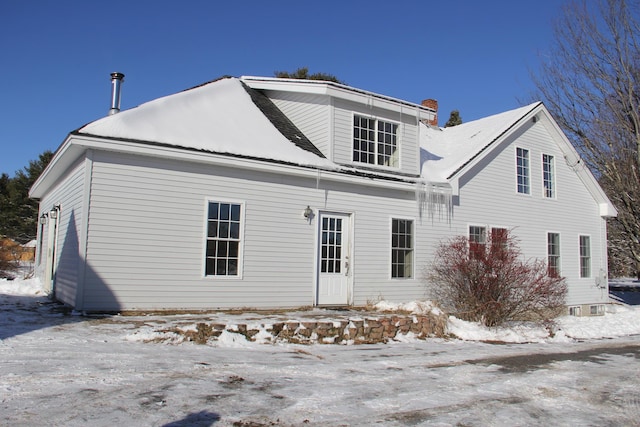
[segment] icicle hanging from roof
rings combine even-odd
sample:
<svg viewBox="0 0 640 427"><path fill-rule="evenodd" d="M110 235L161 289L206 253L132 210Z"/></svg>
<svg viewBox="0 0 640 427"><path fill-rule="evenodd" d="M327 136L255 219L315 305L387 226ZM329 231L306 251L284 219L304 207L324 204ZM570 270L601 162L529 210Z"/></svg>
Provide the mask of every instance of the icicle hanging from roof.
<svg viewBox="0 0 640 427"><path fill-rule="evenodd" d="M453 210L452 191L451 187L445 184L437 184L426 182L418 182L416 186L416 199L418 203L419 213L421 219L425 212L432 221L437 217L441 220L446 217L447 222L450 223L453 215Z"/></svg>

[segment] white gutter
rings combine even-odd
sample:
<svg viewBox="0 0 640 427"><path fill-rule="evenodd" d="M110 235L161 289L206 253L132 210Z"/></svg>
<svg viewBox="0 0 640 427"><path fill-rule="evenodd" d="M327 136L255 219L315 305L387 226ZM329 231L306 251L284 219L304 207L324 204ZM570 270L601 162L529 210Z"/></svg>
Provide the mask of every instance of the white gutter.
<svg viewBox="0 0 640 427"><path fill-rule="evenodd" d="M60 178L62 173L54 174L58 170L62 171L88 149L116 152L175 160L276 173L307 178L317 180L324 180L408 191L414 191L414 186L422 180L417 177L405 177L382 173L365 171L338 165L333 170L317 165L294 165L223 154L198 151L191 151L175 147L111 139L103 140L95 137L73 134L65 141L56 154L53 160L33 185L30 192L30 197L40 198L47 188Z"/></svg>

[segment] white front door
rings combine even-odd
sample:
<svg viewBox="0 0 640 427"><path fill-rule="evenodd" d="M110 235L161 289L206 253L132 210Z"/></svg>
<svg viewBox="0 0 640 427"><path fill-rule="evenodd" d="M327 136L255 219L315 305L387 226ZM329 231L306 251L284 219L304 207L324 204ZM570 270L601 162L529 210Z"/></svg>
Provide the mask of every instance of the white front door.
<svg viewBox="0 0 640 427"><path fill-rule="evenodd" d="M350 240L350 218L349 214L327 213L320 213L319 226L318 276L317 297L317 305L349 305L351 277L350 253L351 249Z"/></svg>

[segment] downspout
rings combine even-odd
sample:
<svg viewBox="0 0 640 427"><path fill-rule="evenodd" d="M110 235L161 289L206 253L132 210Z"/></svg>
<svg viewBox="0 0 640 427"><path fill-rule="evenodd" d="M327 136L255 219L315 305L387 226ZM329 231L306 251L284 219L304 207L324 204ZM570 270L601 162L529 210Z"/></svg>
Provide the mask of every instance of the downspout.
<svg viewBox="0 0 640 427"><path fill-rule="evenodd" d="M76 287L75 310L82 311L85 307L85 292L88 263L87 258L89 213L91 206L91 196L93 165L93 159L94 151L90 149L86 153L84 168L83 199L82 202L82 216L80 222L78 253L78 271Z"/></svg>

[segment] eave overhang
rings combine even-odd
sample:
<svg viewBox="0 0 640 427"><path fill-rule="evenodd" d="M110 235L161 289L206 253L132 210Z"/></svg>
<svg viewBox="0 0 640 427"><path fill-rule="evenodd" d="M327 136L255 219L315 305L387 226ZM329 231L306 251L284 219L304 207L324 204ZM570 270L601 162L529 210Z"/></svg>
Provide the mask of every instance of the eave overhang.
<svg viewBox="0 0 640 427"><path fill-rule="evenodd" d="M99 150L199 163L254 170L311 178L319 180L337 181L359 185L375 186L381 188L389 188L407 191L412 191L420 178L371 171L363 171L352 167L337 165L333 168L313 165L301 165L278 160L261 158L227 153L219 153L155 142L98 136L82 133L72 132L56 152L51 162L33 185L29 193L30 198L41 199L50 188L58 182L68 169L72 165L89 150Z"/></svg>

